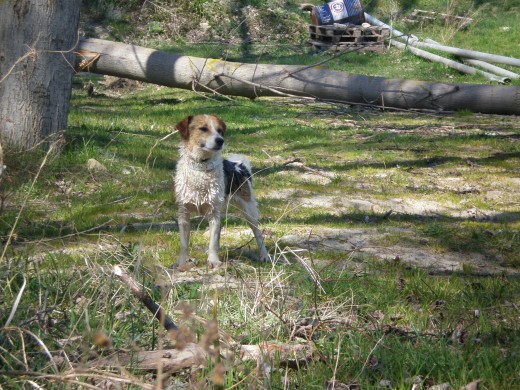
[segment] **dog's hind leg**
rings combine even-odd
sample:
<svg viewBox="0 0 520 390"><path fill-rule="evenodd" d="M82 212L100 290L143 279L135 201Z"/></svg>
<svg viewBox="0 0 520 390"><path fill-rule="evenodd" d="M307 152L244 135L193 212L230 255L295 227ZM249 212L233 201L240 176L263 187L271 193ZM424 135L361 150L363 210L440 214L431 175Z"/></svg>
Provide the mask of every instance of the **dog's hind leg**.
<svg viewBox="0 0 520 390"><path fill-rule="evenodd" d="M180 236L180 251L178 259L174 266L179 266L184 264L187 262L189 253L190 222L190 213L188 209L183 205L179 205L178 214L178 221Z"/></svg>
<svg viewBox="0 0 520 390"><path fill-rule="evenodd" d="M222 264L220 260L218 254L220 237L221 227L220 212L212 212L209 216L209 220L210 238L208 252L208 262L211 268L216 268Z"/></svg>
<svg viewBox="0 0 520 390"><path fill-rule="evenodd" d="M253 197L249 200L245 200L238 197L234 197L233 202L239 207L245 218L248 225L251 229L253 233L258 246L259 252L259 260L264 262L271 261L265 245L262 233L258 226L259 226L259 215L257 205L255 200Z"/></svg>

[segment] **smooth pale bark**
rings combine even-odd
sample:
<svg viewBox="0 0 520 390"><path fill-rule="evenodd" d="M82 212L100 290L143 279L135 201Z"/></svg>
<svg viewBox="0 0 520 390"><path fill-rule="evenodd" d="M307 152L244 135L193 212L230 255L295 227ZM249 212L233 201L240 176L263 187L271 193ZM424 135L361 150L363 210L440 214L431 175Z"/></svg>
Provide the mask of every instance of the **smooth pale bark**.
<svg viewBox="0 0 520 390"><path fill-rule="evenodd" d="M403 50L408 50L414 54L418 56L435 62L439 62L445 65L467 74L479 74L485 77L489 80L504 83L511 81L510 79L498 76L494 74L480 70L476 68L469 66L463 64L443 57L430 52L419 49L413 46L407 45L403 43L396 40L392 40L391 44Z"/></svg>
<svg viewBox="0 0 520 390"><path fill-rule="evenodd" d="M66 129L67 125L68 106L70 98L74 55L72 51L76 43L81 0L2 0L0 4L0 139L27 149L34 146L51 135Z"/></svg>
<svg viewBox="0 0 520 390"><path fill-rule="evenodd" d="M428 48L441 51L465 58L475 59L483 61L503 64L520 67L520 59L506 56L498 55L477 51L447 46L438 43L426 42L420 42L416 36L411 35L407 35L395 29L371 15L365 13L364 16L368 23L379 26L389 28L392 32L393 37L403 40L408 44L422 48Z"/></svg>
<svg viewBox="0 0 520 390"><path fill-rule="evenodd" d="M172 349L153 351L141 351L137 352L119 351L107 357L103 357L87 363L90 368L105 367L124 367L130 365L132 369L136 369L148 371L159 371L173 373L184 369L197 368L206 365L211 355L200 344L189 343L182 349ZM276 362L282 366L289 366L296 367L300 365L304 365L316 356L315 348L309 343L271 343L264 342L256 345L241 345L234 349L222 349L223 354L230 357L239 357L241 361L263 361Z"/></svg>
<svg viewBox="0 0 520 390"><path fill-rule="evenodd" d="M520 86L505 86L438 83L357 75L315 67L280 65L235 63L216 59L208 59L178 55L132 45L96 39L86 39L79 42L78 51L81 55L76 60L76 68L80 70L80 62L84 67L91 60L90 65L81 69L97 73L133 79L178 88L217 92L224 95L244 96L252 98L262 96L277 96L287 94L320 99L374 105L404 109L457 110L467 109L476 112L502 114L520 114Z"/></svg>
<svg viewBox="0 0 520 390"><path fill-rule="evenodd" d="M519 79L520 75L518 74L497 66L484 61L465 58L463 59L464 63L467 63L471 65L480 67L490 72L503 77L505 81L513 79Z"/></svg>
<svg viewBox="0 0 520 390"><path fill-rule="evenodd" d="M391 44L403 50L407 49L414 54L418 56L432 61L441 63L447 66L455 69L463 73L470 74L479 74L485 77L489 80L504 83L512 81L509 77L498 77L497 73L492 72L490 73L468 65L465 65L461 63L415 47L416 46L420 46L418 38L414 36L409 36L404 34L372 16L366 13L364 14L367 21L378 26L388 28L391 32L391 36L397 38L391 40ZM404 43L398 41L395 39L401 39ZM429 43L439 44L435 42L431 42Z"/></svg>
<svg viewBox="0 0 520 390"><path fill-rule="evenodd" d="M482 61L498 63L513 66L520 67L520 59L476 51L436 44L415 41L410 44L419 47L432 49L441 51L455 55L461 57L480 60Z"/></svg>
<svg viewBox="0 0 520 390"><path fill-rule="evenodd" d="M497 75L502 76L509 80L516 79L520 78L520 75L518 74L497 66L484 61L465 58L464 57L463 61L468 64L480 67L488 71ZM439 44L439 43L427 37L425 40L426 43Z"/></svg>

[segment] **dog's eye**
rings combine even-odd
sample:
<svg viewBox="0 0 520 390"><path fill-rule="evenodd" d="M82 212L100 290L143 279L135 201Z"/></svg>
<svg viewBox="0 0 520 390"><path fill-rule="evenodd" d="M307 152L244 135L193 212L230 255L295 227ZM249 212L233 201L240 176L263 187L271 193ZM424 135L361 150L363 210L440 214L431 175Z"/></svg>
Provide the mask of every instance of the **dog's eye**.
<svg viewBox="0 0 520 390"><path fill-rule="evenodd" d="M223 131L220 127L219 129L218 127L217 132L222 135L223 133Z"/></svg>
<svg viewBox="0 0 520 390"><path fill-rule="evenodd" d="M209 129L205 126L201 127L198 129L203 132L207 132L208 130Z"/></svg>

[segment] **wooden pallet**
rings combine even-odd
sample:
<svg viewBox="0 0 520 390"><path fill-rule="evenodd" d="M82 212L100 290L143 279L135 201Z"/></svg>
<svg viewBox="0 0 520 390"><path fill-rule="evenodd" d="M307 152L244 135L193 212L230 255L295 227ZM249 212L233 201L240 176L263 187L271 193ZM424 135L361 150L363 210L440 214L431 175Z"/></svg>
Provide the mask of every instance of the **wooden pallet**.
<svg viewBox="0 0 520 390"><path fill-rule="evenodd" d="M309 25L309 31L311 40L310 43L315 47L322 50L325 49L339 50L354 49L362 51L380 51L384 50L384 38L390 35L390 29L377 26L364 27L358 26L334 24L336 25L322 26Z"/></svg>

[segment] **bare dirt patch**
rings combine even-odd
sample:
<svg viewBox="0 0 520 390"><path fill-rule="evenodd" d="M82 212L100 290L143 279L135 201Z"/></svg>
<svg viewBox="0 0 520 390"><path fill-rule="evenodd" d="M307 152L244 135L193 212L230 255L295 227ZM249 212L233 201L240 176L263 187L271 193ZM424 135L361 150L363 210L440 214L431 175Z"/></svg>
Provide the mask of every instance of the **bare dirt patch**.
<svg viewBox="0 0 520 390"><path fill-rule="evenodd" d="M379 227L355 228L325 228L316 226L295 229L280 239L282 244L296 250L345 252L345 259L353 256L366 255L386 261L397 261L428 270L434 273L448 273L458 271L466 271L481 275L505 273L517 275L518 271L502 264L495 258L484 253L451 250L434 244L426 237L422 237L417 230L393 227L383 228ZM308 193L289 189L270 191L266 196L270 198L286 199L297 207L312 208L344 218L347 224L351 214L366 213L365 220L368 227L377 216L402 215L419 220L423 218L439 218L474 221L504 221L518 219L518 213L499 210L487 210L468 204L406 197L379 199L368 196L362 198L343 194L339 191L329 195ZM446 178L440 185L455 186L460 184L463 180ZM500 199L503 191L486 191L485 196ZM475 189L476 185L464 183L462 187ZM398 236L399 240L388 239Z"/></svg>
<svg viewBox="0 0 520 390"><path fill-rule="evenodd" d="M335 228L302 228L282 237L281 242L295 250L303 249L314 252L321 250L344 252L346 261L353 258L359 260L360 255L366 255L386 261L400 262L418 268L424 269L436 274L448 273L462 271L484 275L505 273L512 275L520 275L516 269L502 266L480 253L466 253L450 251L440 251L429 245L429 241L423 238L419 238L415 232L409 229L389 229L385 231L373 228L359 229ZM384 244L386 239L396 234L405 235L415 240L410 240L410 244Z"/></svg>

